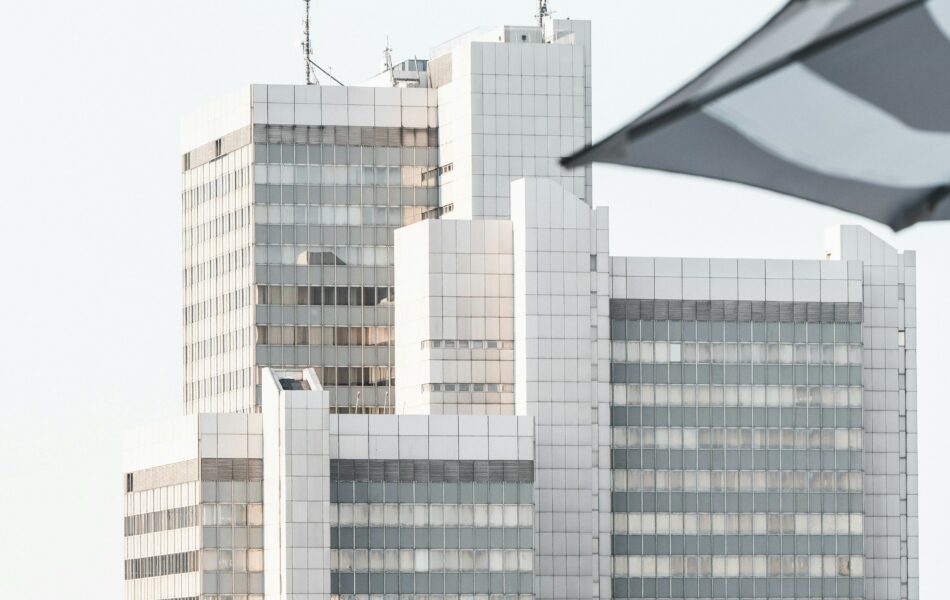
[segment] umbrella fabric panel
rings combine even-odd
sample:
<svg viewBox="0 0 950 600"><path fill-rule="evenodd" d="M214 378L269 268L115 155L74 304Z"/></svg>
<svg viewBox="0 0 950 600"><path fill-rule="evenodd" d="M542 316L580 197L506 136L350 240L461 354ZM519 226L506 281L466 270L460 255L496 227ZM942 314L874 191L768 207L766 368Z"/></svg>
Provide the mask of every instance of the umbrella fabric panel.
<svg viewBox="0 0 950 600"><path fill-rule="evenodd" d="M913 1L899 0L800 0L789 4L771 23L719 63L650 112L602 142L564 160L567 167L601 161L704 176L758 186L856 213L900 229L920 220L950 219L950 86L950 0ZM776 50L790 51L791 55L776 59Z"/></svg>
<svg viewBox="0 0 950 600"><path fill-rule="evenodd" d="M789 161L816 172L873 184L912 188L938 186L950 180L950 133L916 130L861 98L841 89L800 64L795 64L755 82L732 94L703 107L703 111L724 123L766 150Z"/></svg>
<svg viewBox="0 0 950 600"><path fill-rule="evenodd" d="M910 127L928 131L950 132L950 42L945 29L939 26L935 16L943 14L936 7L950 7L950 2L939 0L921 8L902 13L872 29L857 34L836 44L834 48L802 61L809 69L842 89L876 106ZM950 22L950 10L945 10L946 17Z"/></svg>
<svg viewBox="0 0 950 600"><path fill-rule="evenodd" d="M728 181L744 183L788 194L851 212L859 212L867 217L899 228L903 209L929 194L929 190L924 188L908 189L873 185L816 173L770 154L721 122L703 113L694 113L671 125L653 131L625 147L624 152L636 157L636 162L625 163L665 171L690 174ZM895 210L895 198L901 208Z"/></svg>
<svg viewBox="0 0 950 600"><path fill-rule="evenodd" d="M637 119L634 123L644 123L685 103L701 101L705 95L734 84L784 60L810 45L832 37L870 18L897 10L912 4L918 4L921 0L829 0L811 1L793 0L761 29L746 41L680 90Z"/></svg>

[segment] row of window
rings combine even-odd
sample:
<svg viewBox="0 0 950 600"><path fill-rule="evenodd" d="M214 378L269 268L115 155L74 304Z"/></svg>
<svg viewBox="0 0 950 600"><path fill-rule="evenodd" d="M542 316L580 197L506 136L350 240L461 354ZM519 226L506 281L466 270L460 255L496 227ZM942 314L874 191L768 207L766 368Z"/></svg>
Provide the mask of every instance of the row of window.
<svg viewBox="0 0 950 600"><path fill-rule="evenodd" d="M185 306L183 310L183 322L187 325L221 314L230 312L250 305L251 301L251 289L245 287Z"/></svg>
<svg viewBox="0 0 950 600"><path fill-rule="evenodd" d="M256 225L285 226L338 226L361 227L387 227L396 228L421 219L423 214L432 209L428 205L414 206L400 206L394 207L345 204L346 205L332 205L328 203L317 206L267 205L255 205L255 221ZM270 239L271 243L279 243L279 239ZM313 237L315 229L311 229L309 234Z"/></svg>
<svg viewBox="0 0 950 600"><path fill-rule="evenodd" d="M193 224L184 228L183 235L186 248L190 248L203 241L215 238L238 230L251 225L251 209L248 205L216 217L209 221L195 224L186 217L186 223L192 222Z"/></svg>
<svg viewBox="0 0 950 600"><path fill-rule="evenodd" d="M214 336L210 338L186 344L183 350L186 363L201 359L209 356L213 356L248 346L251 342L250 328L241 328L236 330ZM197 333L194 328L188 333Z"/></svg>
<svg viewBox="0 0 950 600"><path fill-rule="evenodd" d="M198 571L198 551L191 551L134 559L127 559L124 564L125 574L125 579L129 580L192 572Z"/></svg>
<svg viewBox="0 0 950 600"><path fill-rule="evenodd" d="M649 427L658 426L711 427L800 428L860 428L864 425L862 408L774 407L644 406L611 406L611 426L640 426ZM749 429L746 433L738 434L751 443L755 432Z"/></svg>
<svg viewBox="0 0 950 600"><path fill-rule="evenodd" d="M203 503L212 503L216 502L227 503L262 503L262 481L212 481L202 480L201 485L201 498Z"/></svg>
<svg viewBox="0 0 950 600"><path fill-rule="evenodd" d="M333 246L312 250L303 250L291 245L256 245L255 263L259 265L314 266L342 266L393 267L394 250L392 245L362 246Z"/></svg>
<svg viewBox="0 0 950 600"><path fill-rule="evenodd" d="M327 165L294 166L269 164L255 169L255 184L288 184L318 186L323 185L350 186L413 187L435 187L436 181L432 179L423 179L422 174L427 167L420 166L389 166Z"/></svg>
<svg viewBox="0 0 950 600"><path fill-rule="evenodd" d="M318 286L257 286L257 303L263 305L308 306L383 306L392 304L394 300L394 288L390 287ZM333 257L333 253L322 253ZM333 259L327 259L332 263Z"/></svg>
<svg viewBox="0 0 950 600"><path fill-rule="evenodd" d="M237 370L190 382L185 384L184 394L186 401L192 401L202 397L206 397L250 386L253 382L250 369L239 369Z"/></svg>
<svg viewBox="0 0 950 600"><path fill-rule="evenodd" d="M781 448L857 450L863 449L863 429L819 429L821 421L816 419L812 429L791 429L791 420L784 421L786 429L760 427L752 428L705 428L653 426L642 427L637 420L638 416L626 414L621 417L628 422L627 426L616 426L611 430L612 446L617 448L630 447L681 449L711 448L752 449L764 450ZM656 407L646 407L657 411ZM811 409L817 411L828 409Z"/></svg>
<svg viewBox="0 0 950 600"><path fill-rule="evenodd" d="M259 527L263 526L263 505L259 503L250 504L202 504L202 525L207 526L248 526Z"/></svg>
<svg viewBox="0 0 950 600"><path fill-rule="evenodd" d="M245 572L226 571L222 572L207 572L202 574L201 582L202 592L201 600L264 600L264 574L260 572ZM220 595L209 595L216 593Z"/></svg>
<svg viewBox="0 0 950 600"><path fill-rule="evenodd" d="M433 168L427 171L422 174L422 182L435 181L437 184L441 177L443 175L454 171L454 163L448 163L448 164Z"/></svg>
<svg viewBox="0 0 950 600"><path fill-rule="evenodd" d="M254 163L313 165L381 164L386 165L423 165L433 163L436 155L435 149L437 133L437 129L404 129L402 133L387 137L387 144L380 144L376 133L361 135L356 144L325 143L321 144L254 143Z"/></svg>
<svg viewBox="0 0 950 600"><path fill-rule="evenodd" d="M836 470L843 471L863 469L863 451L807 450L726 450L719 449L687 450L661 450L633 448L621 449L611 449L612 469L640 469L761 470Z"/></svg>
<svg viewBox="0 0 950 600"><path fill-rule="evenodd" d="M862 555L864 551L864 536L858 535L612 535L612 555L739 555Z"/></svg>
<svg viewBox="0 0 950 600"><path fill-rule="evenodd" d="M395 368L386 366L377 366L373 367L314 367L319 380L324 387L331 387L335 386L344 387L368 387L393 386L395 382Z"/></svg>
<svg viewBox="0 0 950 600"><path fill-rule="evenodd" d="M206 572L223 571L246 572L263 572L264 561L262 549L204 549L201 553L201 570Z"/></svg>
<svg viewBox="0 0 950 600"><path fill-rule="evenodd" d="M206 526L201 529L201 539L203 547L209 548L214 547L226 548L235 547L239 548L262 549L264 545L264 527L221 526L223 527Z"/></svg>
<svg viewBox="0 0 950 600"><path fill-rule="evenodd" d="M850 492L863 490L863 473L855 471L846 472L834 471L754 470L736 471L642 471L638 469L625 470L613 470L612 475L612 488L616 491L636 491L743 492L817 491L834 492Z"/></svg>
<svg viewBox="0 0 950 600"><path fill-rule="evenodd" d="M365 346L370 347L391 346L393 342L393 327L389 326L375 327L323 327L257 326L257 343L265 345L328 346Z"/></svg>
<svg viewBox="0 0 950 600"><path fill-rule="evenodd" d="M765 493L744 493L664 492L611 492L612 512L630 512L684 513L693 512L726 513L811 513L815 514L832 513L841 514L862 512L864 508L863 493L832 493L828 492L814 493L801 492Z"/></svg>
<svg viewBox="0 0 950 600"><path fill-rule="evenodd" d="M216 199L250 184L251 180L249 167L245 166L241 168L184 190L182 195L184 208L188 210L201 205L205 202Z"/></svg>
<svg viewBox="0 0 950 600"><path fill-rule="evenodd" d="M462 383L431 383L421 385L421 392L474 392L513 393L514 389L513 384Z"/></svg>
<svg viewBox="0 0 950 600"><path fill-rule="evenodd" d="M658 534L662 535L693 534L738 535L791 534L829 535L838 534L863 534L863 514L717 514L703 513L673 514L613 513L612 518L612 531L617 534Z"/></svg>
<svg viewBox="0 0 950 600"><path fill-rule="evenodd" d="M492 594L532 593L533 589L533 575L529 573L415 573L351 573L333 572L331 576L331 593L336 594Z"/></svg>
<svg viewBox="0 0 950 600"><path fill-rule="evenodd" d="M426 504L522 504L529 505L534 503L533 483L497 482L489 483L475 482L384 483L377 482L331 481L331 503L403 503Z"/></svg>
<svg viewBox="0 0 950 600"><path fill-rule="evenodd" d="M534 505L497 504L457 505L435 504L338 504L331 504L331 524L342 526L429 526L448 527L465 526L488 527L505 527L532 526L534 521Z"/></svg>
<svg viewBox="0 0 950 600"><path fill-rule="evenodd" d="M864 598L864 579L843 576L836 577L752 578L718 578L698 577L676 578L613 578L612 583L613 598L710 598L715 599L750 598Z"/></svg>
<svg viewBox="0 0 950 600"><path fill-rule="evenodd" d="M855 407L863 405L863 389L857 386L842 387L826 386L795 386L791 385L771 386L732 385L728 386L703 386L676 384L648 384L630 385L624 383L611 385L611 396L613 404L640 403L662 405L742 405L764 406L768 405L791 406Z"/></svg>
<svg viewBox="0 0 950 600"><path fill-rule="evenodd" d="M798 344L764 343L733 344L698 342L665 342L615 341L611 344L611 358L613 362L644 363L714 363L737 364L793 364L800 363L816 365L861 365L863 360L863 346L836 344Z"/></svg>
<svg viewBox="0 0 950 600"><path fill-rule="evenodd" d="M183 283L186 287L211 278L220 276L235 270L251 266L252 250L249 246L229 252L225 254L184 268L183 275Z"/></svg>
<svg viewBox="0 0 950 600"><path fill-rule="evenodd" d="M430 549L533 549L533 528L440 527L331 527L331 548L340 549L405 549L409 548Z"/></svg>
<svg viewBox="0 0 950 600"><path fill-rule="evenodd" d="M335 549L330 552L331 569L335 571L348 572L374 571L401 572L447 571L452 572L529 572L533 571L534 555L533 550L466 550L444 549L397 550Z"/></svg>
<svg viewBox="0 0 950 600"><path fill-rule="evenodd" d="M614 576L675 578L716 577L767 577L776 579L795 577L818 578L850 575L860 577L864 575L864 556L835 556L831 555L805 556L780 555L776 556L750 555L739 556L735 555L650 556L620 555L611 558Z"/></svg>
<svg viewBox="0 0 950 600"><path fill-rule="evenodd" d="M633 363L611 363L610 383L631 384L716 385L743 385L776 386L780 385L815 386L862 386L862 366L841 366L796 364L766 365L690 363L660 364Z"/></svg>
<svg viewBox="0 0 950 600"><path fill-rule="evenodd" d="M198 526L198 506L188 506L177 508L150 512L136 515L126 516L124 520L124 533L125 537L189 527Z"/></svg>
<svg viewBox="0 0 950 600"><path fill-rule="evenodd" d="M431 210L438 206L439 193L437 189L429 188L387 187L369 187L326 185L262 184L254 185L254 201L257 206L268 205L272 206L281 205L281 211L292 208L295 216L293 222L297 224L308 223L318 225L331 225L336 219L336 215L331 222L319 221L310 213L302 212L309 206L333 205L334 209L344 207L348 210L352 208L366 207L374 210L378 208L397 207L403 209L404 218L414 215L418 216L418 210ZM373 217L372 221L381 225L381 218ZM396 225L392 219L386 218L387 223L392 226Z"/></svg>
<svg viewBox="0 0 950 600"><path fill-rule="evenodd" d="M433 459L429 460L397 459L331 459L330 470L331 480L343 482L379 482L400 483L400 490L406 489L411 490L412 483L454 483L461 482L467 485L473 482L491 484L490 490L497 492L505 488L498 487L504 483L525 483L534 481L534 463L530 460L447 460Z"/></svg>
<svg viewBox="0 0 950 600"><path fill-rule="evenodd" d="M818 323L707 321L625 320L611 319L611 340L727 342L732 343L768 342L775 343L817 343L860 344L863 340L861 323Z"/></svg>
<svg viewBox="0 0 950 600"><path fill-rule="evenodd" d="M425 340L421 342L421 349L514 349L514 341L498 340L453 340Z"/></svg>

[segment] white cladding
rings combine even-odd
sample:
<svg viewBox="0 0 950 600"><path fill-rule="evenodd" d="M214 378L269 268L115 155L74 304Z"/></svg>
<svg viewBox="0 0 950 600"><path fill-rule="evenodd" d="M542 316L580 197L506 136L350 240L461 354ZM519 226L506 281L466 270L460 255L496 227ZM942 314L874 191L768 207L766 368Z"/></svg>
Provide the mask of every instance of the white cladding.
<svg viewBox="0 0 950 600"><path fill-rule="evenodd" d="M504 28L478 31L459 38L435 50L430 66L438 93L441 165L453 165L442 178L443 204L455 203L450 219L508 218L510 214L510 186L512 181L527 176L550 178L590 204L590 169L567 171L560 167L559 158L591 141L590 83L590 22L555 20L545 36L547 43L542 43L536 28Z"/></svg>
<svg viewBox="0 0 950 600"><path fill-rule="evenodd" d="M861 286L864 303L863 341L864 353L863 366L864 466L866 593L867 599L919 598L919 533L917 423L917 355L916 252L910 251L901 253L860 226L844 226L828 232L828 255L847 263L849 281Z"/></svg>
<svg viewBox="0 0 950 600"><path fill-rule="evenodd" d="M821 406L860 410L864 431L851 424L863 462L862 508L845 517L846 533L861 536L864 552L795 562L808 578L862 579L866 599L918 598L916 260L914 252L899 253L857 226L832 231L828 260L784 260L610 257L607 209L592 206L591 169L564 171L558 159L591 141L591 34L587 21L551 20L545 26L478 29L434 49L421 88L251 85L194 113L182 123L182 151L196 158L184 221L195 243L186 250L186 309L198 315L185 327L186 363L186 409L198 413L134 431L125 444L126 598L137 600L185 599L296 600L333 597L345 570L351 581L426 581L429 555L456 562L432 576L490 576L458 558L462 549L481 560L498 548L347 548L330 541L355 520L330 472L347 461L470 461L533 461L532 502L504 500L529 542L509 552L517 568L494 568L507 598L611 598L615 580L620 594L683 575L666 556L612 554L613 534L666 533L691 521L612 506L612 493L640 492L641 466L611 470L614 452L646 448L659 428L612 426L613 409L696 406L775 408L797 406L805 386L704 384L626 379L627 373L699 360L709 343L675 344L665 338L612 340L611 299L670 306L702 303L830 303L863 307L863 321L842 353L851 385L812 390ZM390 340L356 343L334 331L353 326L380 331L395 325L395 414L331 414L331 410L391 411L389 375L359 388L348 379L319 381L318 369L350 369L362 364L392 367ZM388 137L372 153L400 159L361 163L368 147L342 128L422 130L426 142L397 149ZM310 246L374 252L368 264L306 264ZM256 130L296 135L294 125L310 133L331 126L347 139L252 141ZM224 277L203 277L219 255L244 249L240 266ZM248 218L238 232L211 235L226 205ZM384 510L425 526L429 507L387 504ZM798 348L746 346L776 356L750 362L792 364ZM742 577L762 579L767 563L735 560ZM142 575L141 564L154 558L178 571ZM254 340L208 354L207 346L247 334ZM363 290L387 290L385 307L364 304ZM653 487L682 475L697 481L696 471L643 477ZM188 513L188 524L165 528L165 510ZM219 182L240 181L223 199L208 195ZM259 410L262 414L199 414L198 410ZM397 165L404 167L396 184L387 175ZM611 386L614 362L625 378ZM403 210L396 229L389 209ZM223 140L238 147L217 155ZM309 294L330 287L334 298ZM288 370L265 365L313 365Z"/></svg>
<svg viewBox="0 0 950 600"><path fill-rule="evenodd" d="M397 345L396 351L397 385L397 412L404 414L471 414L514 415L514 352L513 277L511 221L427 220L396 231L396 287L402 294L396 311Z"/></svg>

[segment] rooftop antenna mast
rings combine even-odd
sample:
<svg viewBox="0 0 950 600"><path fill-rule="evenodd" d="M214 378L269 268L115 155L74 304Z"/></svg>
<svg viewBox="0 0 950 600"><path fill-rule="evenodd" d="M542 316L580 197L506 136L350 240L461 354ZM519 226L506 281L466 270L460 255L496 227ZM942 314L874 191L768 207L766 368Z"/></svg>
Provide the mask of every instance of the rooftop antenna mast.
<svg viewBox="0 0 950 600"><path fill-rule="evenodd" d="M538 19L538 25L543 31L544 26L544 22L546 18L550 17L551 13L548 7L548 0L538 0L538 13L536 16Z"/></svg>
<svg viewBox="0 0 950 600"><path fill-rule="evenodd" d="M319 84L315 71L318 70L340 86L345 85L327 71L317 64L312 57L312 50L310 28L310 14L311 0L304 0L304 7L305 11L303 20L304 34L304 38L301 44L304 56L305 64L305 79L307 85L312 85Z"/></svg>
<svg viewBox="0 0 950 600"><path fill-rule="evenodd" d="M305 12L303 20L304 36L302 43L301 43L304 55L305 63L305 80L307 85L312 85L318 82L314 73L313 74L311 37L310 32L310 6L311 0L304 0Z"/></svg>
<svg viewBox="0 0 950 600"><path fill-rule="evenodd" d="M392 85L396 87L396 80L395 73L393 69L392 54L392 49L389 40L388 35L387 40L386 47L384 50L384 69L389 72Z"/></svg>

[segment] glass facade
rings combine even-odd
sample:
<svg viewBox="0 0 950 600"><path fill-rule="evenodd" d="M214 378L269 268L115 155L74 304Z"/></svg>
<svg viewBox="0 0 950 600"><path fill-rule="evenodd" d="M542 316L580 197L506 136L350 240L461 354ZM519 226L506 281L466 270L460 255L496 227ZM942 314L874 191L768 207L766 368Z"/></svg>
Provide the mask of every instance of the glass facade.
<svg viewBox="0 0 950 600"><path fill-rule="evenodd" d="M438 205L437 179L423 176L438 167L437 129L255 125L184 155L184 170L185 402L187 411L255 411L260 401L260 368L264 366L293 368L316 367L324 384L330 388L333 410L391 412L394 403L393 308L393 230L418 220Z"/></svg>
<svg viewBox="0 0 950 600"><path fill-rule="evenodd" d="M533 598L534 540L533 463L529 461L466 461L332 460L331 465L331 588L335 598L360 599L382 594L403 598Z"/></svg>
<svg viewBox="0 0 950 600"><path fill-rule="evenodd" d="M436 130L399 128L256 126L254 138L255 188L255 247L256 282L267 291L258 295L256 367L274 367L315 367L323 384L331 389L331 407L342 412L360 409L390 411L393 404L394 359L393 346L393 230L420 219L423 213L438 204L438 192L432 181L424 182L422 174L437 166Z"/></svg>
<svg viewBox="0 0 950 600"><path fill-rule="evenodd" d="M221 596L236 600L260 600L264 591L263 584L263 514L262 481L203 481L201 512L202 538L201 563L203 600L218 600Z"/></svg>
<svg viewBox="0 0 950 600"><path fill-rule="evenodd" d="M668 302L611 300L611 424L613 596L619 598L848 598L863 597L864 547L863 525L862 332L860 307L846 304Z"/></svg>
<svg viewBox="0 0 950 600"><path fill-rule="evenodd" d="M184 400L186 413L217 410L226 411L248 410L246 399L253 396L253 360L254 352L253 307L253 200L251 140L250 128L245 128L186 154L183 163L182 221L183 225L183 326Z"/></svg>

